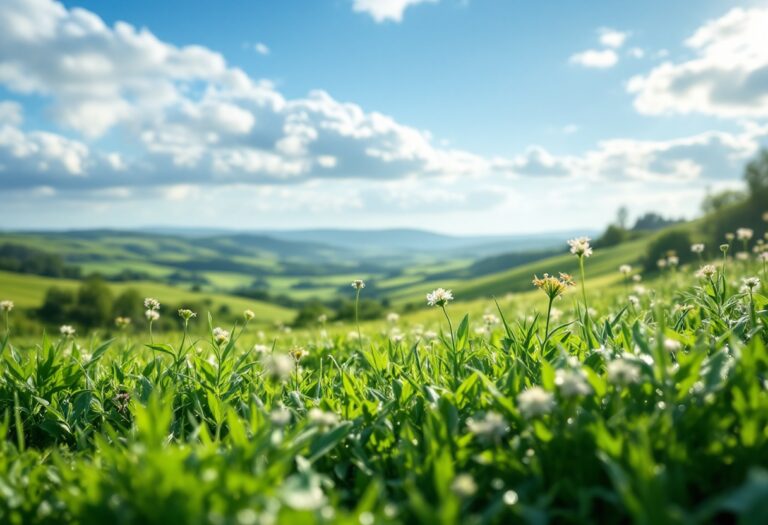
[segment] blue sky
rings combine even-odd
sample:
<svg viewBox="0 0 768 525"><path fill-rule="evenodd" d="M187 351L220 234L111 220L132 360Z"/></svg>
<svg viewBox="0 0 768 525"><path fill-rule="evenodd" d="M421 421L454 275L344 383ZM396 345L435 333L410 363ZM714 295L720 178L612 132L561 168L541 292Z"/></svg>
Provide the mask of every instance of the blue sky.
<svg viewBox="0 0 768 525"><path fill-rule="evenodd" d="M461 233L500 233L602 227L622 204L636 215L653 208L673 215L693 216L705 190L738 186L741 166L768 138L768 43L761 29L768 21L768 3L718 0L658 2L522 2L506 0L305 0L200 2L3 0L0 4L0 180L5 202L0 218L8 228L170 225L221 226L238 228L355 227L411 226Z"/></svg>

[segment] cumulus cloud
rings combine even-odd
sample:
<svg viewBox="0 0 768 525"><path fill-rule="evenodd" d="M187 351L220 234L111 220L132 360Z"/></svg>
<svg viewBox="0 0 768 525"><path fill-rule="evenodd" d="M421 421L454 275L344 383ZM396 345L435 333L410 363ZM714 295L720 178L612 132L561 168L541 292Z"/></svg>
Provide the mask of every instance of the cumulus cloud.
<svg viewBox="0 0 768 525"><path fill-rule="evenodd" d="M618 63L618 55L613 49L605 49L601 50L588 50L574 54L570 58L570 62L573 64L579 65L590 68L598 68L602 69L612 67Z"/></svg>
<svg viewBox="0 0 768 525"><path fill-rule="evenodd" d="M667 61L646 74L632 78L628 84L628 90L635 96L634 105L642 114L683 114L698 113L727 118L751 117L768 117L768 18L768 8L756 8L748 9L734 8L720 18L707 22L685 41L686 46L695 54L692 59L676 62Z"/></svg>
<svg viewBox="0 0 768 525"><path fill-rule="evenodd" d="M378 24L386 21L401 22L405 11L409 7L424 3L434 3L439 0L354 0L353 7L353 11L366 13L372 17Z"/></svg>
<svg viewBox="0 0 768 525"><path fill-rule="evenodd" d="M628 33L609 28L602 28L598 30L600 43L605 46L613 48L620 48L625 42L629 35Z"/></svg>
<svg viewBox="0 0 768 525"><path fill-rule="evenodd" d="M299 98L285 97L271 82L255 79L228 64L221 55L200 46L177 47L159 40L150 32L121 22L109 27L98 16L79 8L68 9L50 0L7 0L0 5L0 84L23 99L28 94L44 100L44 112L55 120L60 132L28 129L20 103L0 100L0 182L7 191L25 191L37 198L77 199L136 200L150 197L179 204L209 198L215 193L225 199L248 201L249 210L265 207L308 209L424 210L465 209L499 205L535 178L573 182L655 181L663 184L738 178L743 163L765 140L768 130L756 125L734 133L712 132L667 141L607 140L580 154L560 155L537 145L509 157L490 157L441 144L429 132L406 125L389 116L337 99L320 89ZM105 144L121 143L120 151L105 151ZM350 177L367 181L350 189Z"/></svg>

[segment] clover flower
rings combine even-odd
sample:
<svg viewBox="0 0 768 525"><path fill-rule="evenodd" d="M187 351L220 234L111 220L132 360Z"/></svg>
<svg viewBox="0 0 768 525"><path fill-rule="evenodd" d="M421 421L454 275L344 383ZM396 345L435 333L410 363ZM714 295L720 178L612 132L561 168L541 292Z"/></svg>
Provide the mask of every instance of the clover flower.
<svg viewBox="0 0 768 525"><path fill-rule="evenodd" d="M737 253L736 254L736 259L740 261L745 261L749 260L749 253L745 251L741 251Z"/></svg>
<svg viewBox="0 0 768 525"><path fill-rule="evenodd" d="M592 255L593 251L589 243L591 239L588 237L580 237L578 238L572 239L567 242L570 247L570 252L575 255L579 257L589 257Z"/></svg>
<svg viewBox="0 0 768 525"><path fill-rule="evenodd" d="M738 228L736 232L736 236L738 240L749 241L753 237L754 233L753 229L747 228Z"/></svg>
<svg viewBox="0 0 768 525"><path fill-rule="evenodd" d="M64 337L74 337L76 331L74 327L70 325L61 325L59 330L61 335Z"/></svg>
<svg viewBox="0 0 768 525"><path fill-rule="evenodd" d="M663 346L665 350L671 353L677 352L682 348L682 344L678 341L674 339L669 338L665 338L663 342Z"/></svg>
<svg viewBox="0 0 768 525"><path fill-rule="evenodd" d="M627 264L622 264L619 268L619 272L623 275L627 276L628 275L632 272L632 268L631 265Z"/></svg>
<svg viewBox="0 0 768 525"><path fill-rule="evenodd" d="M717 270L715 266L710 264L708 264L701 267L694 275L698 278L712 278L716 274Z"/></svg>
<svg viewBox="0 0 768 525"><path fill-rule="evenodd" d="M153 322L159 319L160 315L158 311L153 309L149 309L145 311L145 315L147 319L149 322Z"/></svg>
<svg viewBox="0 0 768 525"><path fill-rule="evenodd" d="M470 497L476 493L477 489L477 485L471 475L467 474L460 474L456 476L451 484L451 491L456 495L463 498Z"/></svg>
<svg viewBox="0 0 768 525"><path fill-rule="evenodd" d="M551 300L552 300L562 295L570 286L574 286L575 284L572 277L568 274L560 273L558 278L545 273L541 279L534 275L532 283L535 287L541 289L547 296Z"/></svg>
<svg viewBox="0 0 768 525"><path fill-rule="evenodd" d="M263 365L267 375L276 380L282 381L288 378L292 372L294 367L294 362L288 355L282 354L267 354L263 360Z"/></svg>
<svg viewBox="0 0 768 525"><path fill-rule="evenodd" d="M301 360L309 355L308 351L302 347L296 346L289 351L289 355L297 362L301 361Z"/></svg>
<svg viewBox="0 0 768 525"><path fill-rule="evenodd" d="M0 311L5 312L9 312L14 308L14 304L12 301L8 300L3 300L1 301L0 302Z"/></svg>
<svg viewBox="0 0 768 525"><path fill-rule="evenodd" d="M224 329L220 327L215 327L212 331L212 335L215 343L218 345L227 344L229 341L231 335L229 331Z"/></svg>
<svg viewBox="0 0 768 525"><path fill-rule="evenodd" d="M640 299L635 295L629 295L627 299L628 299L628 301L632 306L636 308L639 307L640 303Z"/></svg>
<svg viewBox="0 0 768 525"><path fill-rule="evenodd" d="M360 279L355 279L357 280L352 281L351 286L357 290L361 290L361 289L365 288L365 283L364 281Z"/></svg>
<svg viewBox="0 0 768 525"><path fill-rule="evenodd" d="M555 405L554 396L549 392L538 386L534 386L521 392L517 397L517 401L520 411L525 418L529 419L548 414L552 411Z"/></svg>
<svg viewBox="0 0 768 525"><path fill-rule="evenodd" d="M691 252L697 254L701 254L704 252L705 246L703 243L696 243L692 245L691 246Z"/></svg>
<svg viewBox="0 0 768 525"><path fill-rule="evenodd" d="M742 291L745 292L751 293L760 286L760 279L757 277L748 277L742 279Z"/></svg>
<svg viewBox="0 0 768 525"><path fill-rule="evenodd" d="M248 322L254 319L255 317L255 313L253 310L247 309L243 311L243 316L246 322Z"/></svg>
<svg viewBox="0 0 768 525"><path fill-rule="evenodd" d="M290 411L282 406L279 406L270 413L270 420L273 425L277 427L283 427L289 424L291 420L292 415Z"/></svg>
<svg viewBox="0 0 768 525"><path fill-rule="evenodd" d="M666 259L662 258L657 261L657 264L658 268L662 269L666 267L667 265L668 264Z"/></svg>
<svg viewBox="0 0 768 525"><path fill-rule="evenodd" d="M581 369L571 370L560 369L556 371L555 380L555 385L558 386L560 393L567 398L588 395L592 393L592 389L587 381L586 376Z"/></svg>
<svg viewBox="0 0 768 525"><path fill-rule="evenodd" d="M427 304L430 306L438 306L442 307L444 306L454 299L453 295L451 290L446 290L442 288L439 288L434 290L426 295Z"/></svg>
<svg viewBox="0 0 768 525"><path fill-rule="evenodd" d="M321 427L329 427L338 424L339 418L336 413L324 411L318 408L311 408L307 414L307 419L310 424Z"/></svg>
<svg viewBox="0 0 768 525"><path fill-rule="evenodd" d="M632 384L638 384L641 380L641 374L639 369L634 363L622 358L618 358L608 363L606 368L608 381L612 384L619 386L626 386Z"/></svg>
<svg viewBox="0 0 768 525"><path fill-rule="evenodd" d="M496 315L488 313L490 314L484 314L483 317L483 323L489 326L493 326L496 325L500 323L500 320Z"/></svg>
<svg viewBox="0 0 768 525"><path fill-rule="evenodd" d="M399 322L400 316L397 312L391 312L387 314L386 318L387 322L391 324L395 324Z"/></svg>
<svg viewBox="0 0 768 525"><path fill-rule="evenodd" d="M179 317L181 317L184 321L188 321L193 318L196 317L197 314L191 310L187 309L179 309L178 312Z"/></svg>
<svg viewBox="0 0 768 525"><path fill-rule="evenodd" d="M160 309L160 303L157 299L151 298L147 297L149 298L145 298L144 302L144 306L146 309L156 311Z"/></svg>
<svg viewBox="0 0 768 525"><path fill-rule="evenodd" d="M124 329L128 327L131 323L131 319L128 317L119 316L115 318L115 326L120 329Z"/></svg>
<svg viewBox="0 0 768 525"><path fill-rule="evenodd" d="M675 267L679 265L679 257L675 255L669 255L667 258L667 264L671 267Z"/></svg>
<svg viewBox="0 0 768 525"><path fill-rule="evenodd" d="M509 428L503 416L495 412L487 412L482 419L477 419L469 418L466 423L468 430L474 434L484 439L491 440L495 440L501 438L508 432Z"/></svg>

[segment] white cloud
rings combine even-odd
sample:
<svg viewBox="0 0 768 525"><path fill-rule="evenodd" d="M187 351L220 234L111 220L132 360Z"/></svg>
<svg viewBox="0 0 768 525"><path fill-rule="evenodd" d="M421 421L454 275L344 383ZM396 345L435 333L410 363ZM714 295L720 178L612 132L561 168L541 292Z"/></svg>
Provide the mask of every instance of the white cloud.
<svg viewBox="0 0 768 525"><path fill-rule="evenodd" d="M708 22L698 29L685 43L696 54L693 58L676 63L666 62L656 67L647 74L633 77L628 84L628 91L635 95L634 105L639 112L652 115L698 113L728 118L751 117L768 117L768 8L754 8L750 9L734 8L720 18Z"/></svg>
<svg viewBox="0 0 768 525"><path fill-rule="evenodd" d="M644 57L645 55L645 50L641 48L637 47L632 47L634 48L629 49L627 53L630 56L634 58L640 59Z"/></svg>
<svg viewBox="0 0 768 525"><path fill-rule="evenodd" d="M269 55L271 51L269 47L265 44L261 42L259 42L254 45L254 50L258 53L262 55Z"/></svg>
<svg viewBox="0 0 768 525"><path fill-rule="evenodd" d="M20 125L23 121L21 105L17 102L11 101L0 101L0 124L8 124L16 126Z"/></svg>
<svg viewBox="0 0 768 525"><path fill-rule="evenodd" d="M354 0L353 9L356 12L361 12L369 14L378 24L387 21L401 22L405 11L409 7L424 3L434 3L440 0Z"/></svg>
<svg viewBox="0 0 768 525"><path fill-rule="evenodd" d="M618 55L614 50L608 49L602 50L588 50L574 54L570 58L571 63L590 68L609 68L614 66L618 61Z"/></svg>
<svg viewBox="0 0 768 525"><path fill-rule="evenodd" d="M629 35L629 33L607 28L602 28L598 30L600 43L605 46L613 48L620 48L625 42Z"/></svg>

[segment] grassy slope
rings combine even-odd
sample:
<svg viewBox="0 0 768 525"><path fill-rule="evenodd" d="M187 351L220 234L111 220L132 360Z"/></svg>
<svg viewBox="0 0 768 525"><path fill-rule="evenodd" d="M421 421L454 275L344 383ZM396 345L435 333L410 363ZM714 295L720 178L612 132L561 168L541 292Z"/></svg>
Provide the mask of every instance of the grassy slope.
<svg viewBox="0 0 768 525"><path fill-rule="evenodd" d="M293 310L280 306L254 300L222 294L193 292L185 289L153 282L139 281L120 283L109 283L110 288L117 294L129 287L136 288L141 294L158 298L162 303L176 305L185 301L194 302L200 302L210 298L214 309L226 304L233 311L243 310L248 308L254 310L257 314L257 320L266 321L291 321L295 314ZM0 272L0 296L12 299L18 306L30 308L39 306L42 302L48 288L55 286L66 289L76 289L79 283L74 280L48 278L39 276L6 272Z"/></svg>

